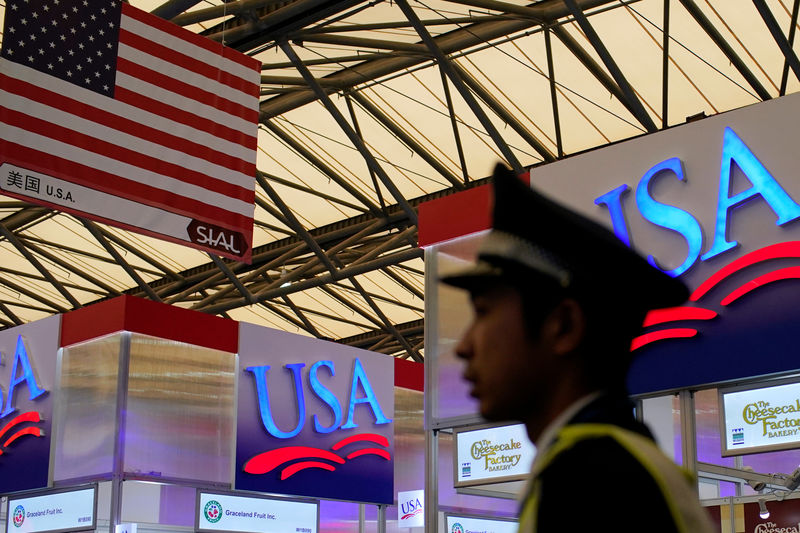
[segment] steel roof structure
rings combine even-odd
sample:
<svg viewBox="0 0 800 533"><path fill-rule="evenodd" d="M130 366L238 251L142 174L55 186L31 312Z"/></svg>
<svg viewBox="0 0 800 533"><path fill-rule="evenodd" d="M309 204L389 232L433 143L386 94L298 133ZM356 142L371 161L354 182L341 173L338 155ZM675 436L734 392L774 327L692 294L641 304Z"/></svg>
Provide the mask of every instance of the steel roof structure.
<svg viewBox="0 0 800 533"><path fill-rule="evenodd" d="M794 44L800 0L541 0L532 3L510 0L199 0L131 0L131 4L260 59L262 67L253 262L248 265L109 227L57 211L8 198L0 198L0 325L6 328L125 293L201 311L296 332L419 361L423 360L423 253L417 246L417 206L423 201L480 184L499 159L518 171L606 145L799 90L800 66ZM12 4L26 0L0 0L0 18Z"/></svg>

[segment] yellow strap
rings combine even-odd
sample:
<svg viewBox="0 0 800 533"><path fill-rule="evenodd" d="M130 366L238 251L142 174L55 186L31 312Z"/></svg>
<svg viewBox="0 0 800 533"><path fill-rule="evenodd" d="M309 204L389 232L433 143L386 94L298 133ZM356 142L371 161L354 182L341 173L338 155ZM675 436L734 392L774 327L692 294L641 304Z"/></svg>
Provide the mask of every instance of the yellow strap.
<svg viewBox="0 0 800 533"><path fill-rule="evenodd" d="M606 437L612 438L632 455L649 473L657 485L680 532L693 533L703 526L705 516L694 517L690 519L694 525L690 527L676 497L684 499L683 503L692 503L687 496L687 491L674 491L676 484L688 480L693 483L693 476L675 464L660 451L653 441L637 433L610 424L575 424L564 427L560 432L557 440L536 463L536 470L532 473L534 481L520 513L520 533L536 532L536 516L538 512L540 484L537 480L539 474L559 455L584 440Z"/></svg>

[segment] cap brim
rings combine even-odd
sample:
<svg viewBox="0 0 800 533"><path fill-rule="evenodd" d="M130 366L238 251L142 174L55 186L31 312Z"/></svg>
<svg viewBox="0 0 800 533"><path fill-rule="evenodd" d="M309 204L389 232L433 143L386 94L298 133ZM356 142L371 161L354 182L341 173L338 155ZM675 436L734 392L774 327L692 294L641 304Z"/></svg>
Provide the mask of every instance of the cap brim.
<svg viewBox="0 0 800 533"><path fill-rule="evenodd" d="M471 266L444 276L440 278L441 282L454 287L464 289L469 289L487 284L504 277L505 273L504 269L484 261L479 261Z"/></svg>

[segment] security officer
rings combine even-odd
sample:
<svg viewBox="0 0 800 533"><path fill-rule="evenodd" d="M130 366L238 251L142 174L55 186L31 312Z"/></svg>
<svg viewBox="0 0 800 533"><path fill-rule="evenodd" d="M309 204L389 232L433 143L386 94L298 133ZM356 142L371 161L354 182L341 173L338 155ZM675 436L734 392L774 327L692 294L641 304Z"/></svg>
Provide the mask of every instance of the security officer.
<svg viewBox="0 0 800 533"><path fill-rule="evenodd" d="M474 318L455 349L465 363L464 378L469 381L483 417L492 421L516 420L523 422L538 451L520 513L520 532L629 531L702 533L711 530L708 514L700 507L691 477L658 450L647 427L635 420L624 383L631 360L630 344L649 309L681 305L689 295L683 283L655 269L603 227L538 194L499 164L494 173L493 227L480 246L476 265L442 279L445 283L470 291Z"/></svg>

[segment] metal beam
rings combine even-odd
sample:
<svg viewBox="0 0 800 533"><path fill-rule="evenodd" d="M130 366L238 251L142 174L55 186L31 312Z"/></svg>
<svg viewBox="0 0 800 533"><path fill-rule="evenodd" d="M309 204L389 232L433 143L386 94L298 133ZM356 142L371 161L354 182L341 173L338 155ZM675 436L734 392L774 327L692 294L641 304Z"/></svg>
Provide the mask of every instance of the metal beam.
<svg viewBox="0 0 800 533"><path fill-rule="evenodd" d="M137 273L108 241L94 222L87 219L78 218L103 248L112 256L114 260L133 280L139 287L143 291L154 301L161 302L161 299Z"/></svg>
<svg viewBox="0 0 800 533"><path fill-rule="evenodd" d="M307 66L322 65L356 62L361 62L381 57L387 57L391 54L380 52L368 53L343 56L337 56L328 58L306 59L305 62ZM266 63L262 64L261 71L269 70L293 68L295 66L290 62L278 62L274 63ZM325 80L325 78L317 78L321 80Z"/></svg>
<svg viewBox="0 0 800 533"><path fill-rule="evenodd" d="M202 0L169 0L151 11L153 15L169 20L181 13L189 9L200 2Z"/></svg>
<svg viewBox="0 0 800 533"><path fill-rule="evenodd" d="M20 325L24 323L4 302L0 302L0 309L11 321L15 325Z"/></svg>
<svg viewBox="0 0 800 533"><path fill-rule="evenodd" d="M387 116L369 100L359 92L356 91L348 94L364 109L414 152L419 156L457 189L463 188L459 179L426 149L404 130L394 121Z"/></svg>
<svg viewBox="0 0 800 533"><path fill-rule="evenodd" d="M392 41L358 37L347 36L338 34L311 33L306 34L301 37L293 37L292 42L297 45L302 46L306 43L314 43L340 45L362 49L372 49L414 53L429 57L429 51L425 46L417 43L408 43L400 41Z"/></svg>
<svg viewBox="0 0 800 533"><path fill-rule="evenodd" d="M262 120L262 124L305 159L313 166L319 170L327 177L339 185L356 199L366 206L373 215L377 218L383 218L384 214L377 205L373 202L326 164L312 152L303 146L288 134L271 121L267 120Z"/></svg>
<svg viewBox="0 0 800 533"><path fill-rule="evenodd" d="M362 141L364 140L356 114L349 93L345 93L345 101L353 126L355 132ZM385 214L386 211L386 204L380 187L379 187L375 173L369 165L367 167L375 192L378 198L381 209Z"/></svg>
<svg viewBox="0 0 800 533"><path fill-rule="evenodd" d="M790 27L788 39L789 45L793 47L798 19L798 14L800 11L800 0L795 0L792 11ZM781 83L779 93L780 97L786 95L786 89L788 81L788 75L789 65L788 61L785 61L782 73Z"/></svg>
<svg viewBox="0 0 800 533"><path fill-rule="evenodd" d="M45 279L75 308L83 307L80 303L49 271L17 237L14 233L7 228L4 224L0 223L0 232L23 256L36 270L40 272Z"/></svg>
<svg viewBox="0 0 800 533"><path fill-rule="evenodd" d="M451 64L469 88L479 96L490 109L507 124L511 126L517 133L524 140L547 162L555 161L555 157L550 150L546 147L512 114L476 79L463 67L458 62L454 61Z"/></svg>
<svg viewBox="0 0 800 533"><path fill-rule="evenodd" d="M620 88L634 116L649 132L654 132L658 129L618 66L580 7L576 4L575 0L563 0L587 38Z"/></svg>
<svg viewBox="0 0 800 533"><path fill-rule="evenodd" d="M437 36L435 40L442 52L448 54L474 46L484 45L488 42L538 25L538 21L548 23L568 15L568 11L561 0L543 0L529 6L535 16L513 20L495 20L475 24ZM342 87L350 87L413 67L429 59L419 56L393 53L388 57L364 62L330 75L325 79L334 80ZM260 105L262 121L279 115L313 101L316 97L313 91L308 89L274 97L263 101ZM585 9L611 3L614 0L587 0L580 3Z"/></svg>
<svg viewBox="0 0 800 533"><path fill-rule="evenodd" d="M375 172L383 184L389 191L414 224L417 224L417 214L385 172L371 153L365 144L347 122L325 92L291 46L286 42L281 42L279 46L293 63L315 93L318 98L353 144L365 159L370 168Z"/></svg>
<svg viewBox="0 0 800 533"><path fill-rule="evenodd" d="M436 59L440 69L444 71L489 135L497 146L501 153L516 174L523 174L523 168L518 160L475 98L443 52L429 33L406 0L396 0L396 2Z"/></svg>
<svg viewBox="0 0 800 533"><path fill-rule="evenodd" d="M218 6L214 6L183 13L174 16L169 20L173 23L181 26L185 26L231 15L243 15L256 9L284 4L287 0L240 0L226 2Z"/></svg>
<svg viewBox="0 0 800 533"><path fill-rule="evenodd" d="M118 295L122 293L117 289L79 269L73 264L66 261L62 258L46 249L40 247L30 240L26 238L22 238L25 247L29 248L38 254L44 257L48 260L71 272L102 289L104 291L112 295Z"/></svg>
<svg viewBox="0 0 800 533"><path fill-rule="evenodd" d="M359 212L366 212L368 208L358 205L344 201L334 196L326 194L314 189L274 175L267 173L263 171L259 171L262 176L268 180L296 190L300 191L353 210Z"/></svg>
<svg viewBox="0 0 800 533"><path fill-rule="evenodd" d="M463 178L465 185L469 180L468 168L459 131L457 115L453 103L448 80L446 73L441 68L439 71L446 102L452 130Z"/></svg>
<svg viewBox="0 0 800 533"><path fill-rule="evenodd" d="M388 276L406 290L414 296L424 302L424 294L418 289L412 285L407 281L387 267L380 270Z"/></svg>
<svg viewBox="0 0 800 533"><path fill-rule="evenodd" d="M233 272L228 267L223 260L214 254L208 253L208 255L220 270L240 293L246 301L251 304L255 303L254 299L252 295Z"/></svg>
<svg viewBox="0 0 800 533"><path fill-rule="evenodd" d="M305 240L308 246L325 266L331 272L335 272L336 268L325 253L325 252L308 232L286 203L280 197L263 176L258 172L256 172L256 179L258 183L276 205L287 220L289 224L303 240Z"/></svg>
<svg viewBox="0 0 800 533"><path fill-rule="evenodd" d="M285 302L300 320L303 325L304 325L306 330L317 337L320 337L321 335L316 327L310 321L301 310L298 306L295 305L291 299L287 296L283 296L281 299Z"/></svg>
<svg viewBox="0 0 800 533"><path fill-rule="evenodd" d="M413 248L382 256L372 261L367 262L337 270L335 273L329 273L293 283L287 287L277 287L264 290L254 295L258 302L265 301L311 288L316 288L326 284L344 279L398 263L423 257L423 251L417 248ZM241 307L241 303L238 299L201 309L205 312L213 314Z"/></svg>
<svg viewBox="0 0 800 533"><path fill-rule="evenodd" d="M560 159L564 155L561 129L556 86L553 59L551 40L550 34L551 32L550 28L545 28L544 32L545 48L547 60L548 72L548 77L551 99L551 103L556 137L557 155Z"/></svg>
<svg viewBox="0 0 800 533"><path fill-rule="evenodd" d="M764 0L753 0L753 2L771 34L784 56L787 63L789 64L797 79L800 80L800 62L791 45L787 40L780 28L776 19Z"/></svg>
<svg viewBox="0 0 800 533"><path fill-rule="evenodd" d="M16 292L24 295L43 304L58 313L63 313L70 310L52 301L52 299L46 297L35 291L26 288L4 277L0 277L0 285L5 286Z"/></svg>
<svg viewBox="0 0 800 533"><path fill-rule="evenodd" d="M762 100L767 100L771 99L771 95L758 80L752 72L744 63L727 41L719 32L692 0L679 0L684 7L712 40L720 49Z"/></svg>
<svg viewBox="0 0 800 533"><path fill-rule="evenodd" d="M669 86L668 82L669 78L669 53L670 31L670 0L664 0L663 21L662 67L662 128L665 129L668 127L668 104Z"/></svg>
<svg viewBox="0 0 800 533"><path fill-rule="evenodd" d="M398 21L368 23L334 26L328 25L304 29L289 35L288 39L301 39L305 36L322 33L328 34L333 33L345 33L391 29L409 28L412 25L407 21ZM448 26L473 24L481 22L508 20L509 16L499 15L475 15L477 16L457 17L451 17L435 19L428 19L421 21L425 26L448 25Z"/></svg>

